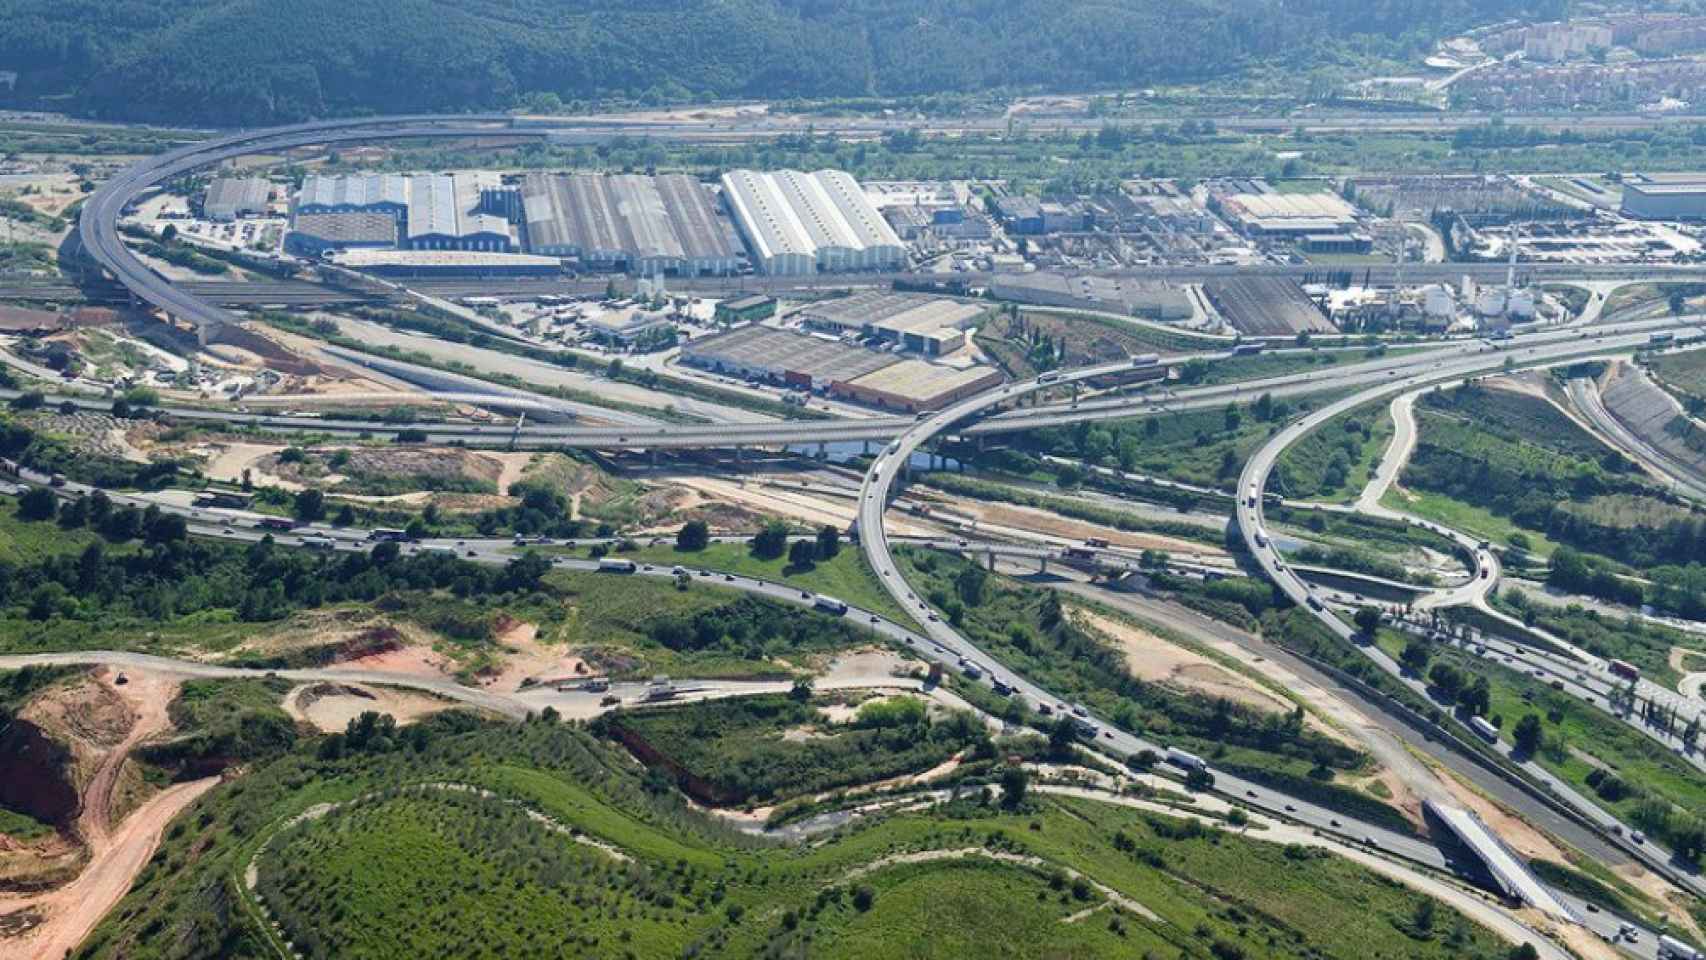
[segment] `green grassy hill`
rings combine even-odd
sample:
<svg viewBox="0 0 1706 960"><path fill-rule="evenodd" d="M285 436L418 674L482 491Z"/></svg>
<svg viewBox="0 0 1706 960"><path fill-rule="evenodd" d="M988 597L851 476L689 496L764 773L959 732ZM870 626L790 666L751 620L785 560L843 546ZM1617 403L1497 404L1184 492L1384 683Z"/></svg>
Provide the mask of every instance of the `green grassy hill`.
<svg viewBox="0 0 1706 960"><path fill-rule="evenodd" d="M1445 907L1424 910L1422 897L1340 859L1126 806L1032 792L1017 810L980 800L867 818L804 847L778 847L709 820L581 728L556 724L490 725L452 715L435 719L406 741L346 742L337 756L306 744L215 790L173 826L137 884L77 954L83 958L261 958L292 947L308 958L469 957L1122 957L1259 958L1388 957L1502 960L1510 949ZM279 932L261 920L263 903Z"/></svg>
<svg viewBox="0 0 1706 960"><path fill-rule="evenodd" d="M18 99L69 106L103 117L223 124L280 122L338 113L504 108L531 94L553 94L565 100L596 97L887 96L1020 88L1070 89L1218 79L1259 61L1284 61L1289 68L1414 53L1443 30L1526 12L1557 15L1559 0L1455 0L1434 4L1333 0L1308 4L1195 0L1173 5L1152 0L839 0L723 0L717 3L656 0L388 0L351 4L322 0L180 0L169 5L142 0L0 0L0 64L20 72Z"/></svg>

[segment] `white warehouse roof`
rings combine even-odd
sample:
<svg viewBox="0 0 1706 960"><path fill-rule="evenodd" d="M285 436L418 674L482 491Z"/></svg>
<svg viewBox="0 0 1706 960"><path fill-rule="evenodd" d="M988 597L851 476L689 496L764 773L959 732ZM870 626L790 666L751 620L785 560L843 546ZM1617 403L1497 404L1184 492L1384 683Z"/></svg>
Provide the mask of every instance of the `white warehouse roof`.
<svg viewBox="0 0 1706 960"><path fill-rule="evenodd" d="M330 176L314 175L306 178L299 194L299 206L334 208L341 207L362 208L385 204L406 206L408 202L408 183L406 177L389 174L372 174L370 175Z"/></svg>
<svg viewBox="0 0 1706 960"><path fill-rule="evenodd" d="M789 170L768 173L735 169L721 178L729 206L759 265L768 272L810 272L816 269L866 269L889 265L904 259L904 246L890 225L882 218L853 177L841 171L825 170L810 174Z"/></svg>
<svg viewBox="0 0 1706 960"><path fill-rule="evenodd" d="M408 233L411 238L429 235L458 236L457 199L454 179L447 175L426 175L410 178L408 210Z"/></svg>

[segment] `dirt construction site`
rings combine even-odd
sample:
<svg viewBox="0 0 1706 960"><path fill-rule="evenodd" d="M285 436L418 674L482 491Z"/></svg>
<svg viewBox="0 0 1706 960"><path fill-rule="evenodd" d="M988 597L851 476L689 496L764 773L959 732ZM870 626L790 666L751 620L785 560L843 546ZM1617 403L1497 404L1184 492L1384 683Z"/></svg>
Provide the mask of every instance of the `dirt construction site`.
<svg viewBox="0 0 1706 960"><path fill-rule="evenodd" d="M121 673L102 668L41 691L17 715L0 749L23 759L9 772L4 788L9 807L24 810L55 829L25 842L0 835L0 952L10 956L60 957L72 950L126 891L153 852L168 821L220 780L212 777L157 787L144 779L132 754L140 744L171 733L167 707L178 689L175 678L140 672Z"/></svg>

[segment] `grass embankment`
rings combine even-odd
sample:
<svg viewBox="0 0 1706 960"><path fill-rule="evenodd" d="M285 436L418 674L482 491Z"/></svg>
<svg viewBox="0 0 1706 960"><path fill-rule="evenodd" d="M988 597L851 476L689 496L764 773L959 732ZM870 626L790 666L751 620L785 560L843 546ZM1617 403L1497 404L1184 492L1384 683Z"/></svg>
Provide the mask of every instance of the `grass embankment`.
<svg viewBox="0 0 1706 960"><path fill-rule="evenodd" d="M1529 552L1540 557L1548 556L1558 545L1542 533L1519 526L1508 518L1441 493L1393 488L1381 500L1382 506L1410 514L1497 544L1511 546L1513 535L1529 543Z"/></svg>
<svg viewBox="0 0 1706 960"><path fill-rule="evenodd" d="M1542 399L1531 395L1477 387L1468 387L1428 394L1417 406L1418 447L1400 479L1405 491L1389 493L1385 504L1509 545L1528 539L1530 552L1550 555L1566 532L1583 538L1595 519L1572 510L1571 503L1613 493L1643 494L1640 500L1651 500L1653 492L1623 458Z"/></svg>
<svg viewBox="0 0 1706 960"><path fill-rule="evenodd" d="M1116 466L1124 470L1231 492L1243 463L1261 446L1278 425L1335 399L1332 393L1280 400L1269 398L1214 409L1171 412L1150 416L1027 431L1011 438L1012 449L1035 456L1050 455L1077 458L1093 465ZM973 461L1000 469L1011 457L1010 452L993 452Z"/></svg>
<svg viewBox="0 0 1706 960"><path fill-rule="evenodd" d="M755 555L747 543L715 542L700 550L683 550L670 545L644 546L620 555L636 562L685 567L697 574L701 569L793 585L806 592L830 595L911 628L919 625L888 594L877 581L856 545L843 543L834 558L816 561L809 569L791 566L786 557L762 558ZM554 554L584 557L591 554L587 548L557 548Z"/></svg>
<svg viewBox="0 0 1706 960"><path fill-rule="evenodd" d="M1706 348L1654 355L1649 362L1650 371L1663 383L1690 398L1706 399Z"/></svg>

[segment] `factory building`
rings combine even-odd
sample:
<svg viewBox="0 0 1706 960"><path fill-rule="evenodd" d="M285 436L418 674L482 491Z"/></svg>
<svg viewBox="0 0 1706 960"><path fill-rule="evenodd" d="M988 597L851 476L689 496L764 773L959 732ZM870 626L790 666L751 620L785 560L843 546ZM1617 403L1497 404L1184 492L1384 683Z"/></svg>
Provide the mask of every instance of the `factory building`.
<svg viewBox="0 0 1706 960"><path fill-rule="evenodd" d="M999 300L1046 306L1120 313L1156 320L1171 321L1189 320L1196 313L1193 303L1183 289L1159 283L1090 276L1066 276L1056 273L1039 271L1025 274L1005 274L997 277L989 286L990 295Z"/></svg>
<svg viewBox="0 0 1706 960"><path fill-rule="evenodd" d="M331 239L301 228L303 218L329 214L368 214L390 216L397 225L397 245L410 250L454 250L507 253L515 248L514 238L507 219L502 215L505 188L494 173L454 175L435 174L405 177L394 175L316 176L307 178L298 194L293 213L293 231L304 235L304 243L311 246L314 238ZM326 221L314 221L317 230L339 230Z"/></svg>
<svg viewBox="0 0 1706 960"><path fill-rule="evenodd" d="M804 388L826 390L835 382L854 379L899 362L890 354L844 343L839 340L771 327L754 325L740 327L721 334L692 341L680 352L682 362L709 370L748 379L759 379Z"/></svg>
<svg viewBox="0 0 1706 960"><path fill-rule="evenodd" d="M351 212L385 213L400 221L407 216L409 188L408 178L398 175L372 174L349 176L311 176L306 178L298 194L294 210L295 215Z"/></svg>
<svg viewBox="0 0 1706 960"><path fill-rule="evenodd" d="M408 182L408 203L403 246L411 250L509 252L513 245L508 222L503 217L482 211L482 191L493 185L491 175L469 175L455 176L436 174L411 177Z"/></svg>
<svg viewBox="0 0 1706 960"><path fill-rule="evenodd" d="M967 343L969 329L986 314L986 307L949 299L866 291L849 297L820 301L805 308L798 314L806 325L841 335L856 335L879 339L928 356L944 356L962 349Z"/></svg>
<svg viewBox="0 0 1706 960"><path fill-rule="evenodd" d="M1373 248L1373 238L1369 234L1360 232L1337 232L1339 233L1310 234L1303 237L1300 243L1304 252L1315 254L1369 254Z"/></svg>
<svg viewBox="0 0 1706 960"><path fill-rule="evenodd" d="M390 248L396 246L398 238L398 221L390 214L371 212L298 214L285 238L286 249L291 252L311 256L322 256L326 251L365 248Z"/></svg>
<svg viewBox="0 0 1706 960"><path fill-rule="evenodd" d="M651 177L632 175L610 176L528 174L521 187L521 210L527 245L530 252L577 258L589 266L628 270L641 275L722 275L735 272L740 266L740 250L729 223L717 214L705 187L693 178L680 174Z"/></svg>
<svg viewBox="0 0 1706 960"><path fill-rule="evenodd" d="M955 367L908 359L819 336L763 326L747 326L689 343L681 352L682 361L708 370L813 390L871 406L907 412L934 410L1002 383L1002 377L998 370L985 366Z"/></svg>
<svg viewBox="0 0 1706 960"><path fill-rule="evenodd" d="M854 178L842 171L825 170L810 174L789 170L767 173L737 169L722 176L722 185L727 204L750 250L755 268L769 275L796 276L824 272L894 269L905 262L905 247L891 226L883 219Z"/></svg>
<svg viewBox="0 0 1706 960"><path fill-rule="evenodd" d="M205 193L202 206L204 216L209 220L227 222L246 216L256 216L264 214L268 211L271 193L271 183L261 178L232 178L222 177L212 181Z"/></svg>
<svg viewBox="0 0 1706 960"><path fill-rule="evenodd" d="M592 338L604 343L628 347L650 335L662 335L663 331L673 330L673 322L666 312L633 308L625 310L606 312L583 321L583 326Z"/></svg>
<svg viewBox="0 0 1706 960"><path fill-rule="evenodd" d="M999 198L996 202L996 209L1006 230L1010 233L1024 235L1040 235L1045 232L1044 219L1041 202L1034 198L1025 196L1008 196Z"/></svg>
<svg viewBox="0 0 1706 960"><path fill-rule="evenodd" d="M963 399L999 386L1003 379L998 370L984 366L948 367L913 359L906 359L854 379L835 382L830 389L832 396L871 406L910 413L937 410Z"/></svg>
<svg viewBox="0 0 1706 960"><path fill-rule="evenodd" d="M778 302L775 298L762 294L751 294L719 302L715 308L715 319L721 323L732 323L755 322L775 316L779 306Z"/></svg>
<svg viewBox="0 0 1706 960"><path fill-rule="evenodd" d="M1706 173L1651 173L1627 175L1623 181L1622 212L1625 216L1638 219L1673 220L1706 220Z"/></svg>
<svg viewBox="0 0 1706 960"><path fill-rule="evenodd" d="M1356 209L1337 194L1323 191L1318 193L1288 194L1273 192L1226 193L1213 196L1213 203L1220 213L1235 224L1248 236L1299 238L1314 234L1331 234L1347 232L1356 224Z"/></svg>

